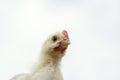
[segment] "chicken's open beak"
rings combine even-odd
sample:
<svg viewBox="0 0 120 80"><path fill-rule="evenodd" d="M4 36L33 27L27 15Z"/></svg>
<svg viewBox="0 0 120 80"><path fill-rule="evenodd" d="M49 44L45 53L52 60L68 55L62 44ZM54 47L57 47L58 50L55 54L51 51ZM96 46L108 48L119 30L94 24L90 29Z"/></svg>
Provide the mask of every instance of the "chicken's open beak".
<svg viewBox="0 0 120 80"><path fill-rule="evenodd" d="M64 52L67 48L70 43L69 36L68 37L68 32L65 30L62 31L63 37L60 41L57 42L58 45L53 49L56 51L60 51L61 53L65 53Z"/></svg>
<svg viewBox="0 0 120 80"><path fill-rule="evenodd" d="M70 43L69 39L63 39L65 40L61 40L58 44L60 44L53 49L56 51L60 51L61 53L65 53L64 52L67 48Z"/></svg>

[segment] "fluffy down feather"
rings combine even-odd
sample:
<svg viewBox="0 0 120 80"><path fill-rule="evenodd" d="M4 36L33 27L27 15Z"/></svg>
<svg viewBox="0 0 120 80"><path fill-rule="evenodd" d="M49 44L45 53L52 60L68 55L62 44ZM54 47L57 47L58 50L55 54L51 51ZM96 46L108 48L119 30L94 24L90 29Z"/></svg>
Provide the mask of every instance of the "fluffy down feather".
<svg viewBox="0 0 120 80"><path fill-rule="evenodd" d="M67 31L65 30L61 31L63 32L56 32L49 36L45 42L44 43L42 47L41 52L40 59L38 64L33 71L30 72L32 73L25 74L21 74L17 75L11 79L9 80L63 80L62 74L61 73L60 68L59 66L62 58L65 54L65 52L67 48L70 43Z"/></svg>

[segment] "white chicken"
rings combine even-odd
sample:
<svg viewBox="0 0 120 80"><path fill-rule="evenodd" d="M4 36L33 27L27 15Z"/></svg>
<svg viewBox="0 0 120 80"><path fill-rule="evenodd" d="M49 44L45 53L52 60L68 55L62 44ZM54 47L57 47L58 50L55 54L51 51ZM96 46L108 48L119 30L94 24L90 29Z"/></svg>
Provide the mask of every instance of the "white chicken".
<svg viewBox="0 0 120 80"><path fill-rule="evenodd" d="M59 67L62 58L65 54L65 52L67 48L70 43L67 31L65 30L61 31L63 32L58 32L54 33L48 37L48 38L43 45L41 51L40 59L38 64L32 72L27 74L21 74L17 75L11 79L9 80L63 80L63 79L60 69L60 65Z"/></svg>

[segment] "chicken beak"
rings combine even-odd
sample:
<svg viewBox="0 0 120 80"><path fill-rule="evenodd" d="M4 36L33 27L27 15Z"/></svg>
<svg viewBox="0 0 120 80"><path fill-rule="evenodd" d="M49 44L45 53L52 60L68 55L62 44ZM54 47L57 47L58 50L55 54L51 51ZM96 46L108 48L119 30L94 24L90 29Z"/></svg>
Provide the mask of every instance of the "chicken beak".
<svg viewBox="0 0 120 80"><path fill-rule="evenodd" d="M69 45L70 45L70 41L69 38L67 42L68 44Z"/></svg>
<svg viewBox="0 0 120 80"><path fill-rule="evenodd" d="M70 40L68 39L63 39L65 40L61 41L61 45L65 47L66 47L70 44Z"/></svg>

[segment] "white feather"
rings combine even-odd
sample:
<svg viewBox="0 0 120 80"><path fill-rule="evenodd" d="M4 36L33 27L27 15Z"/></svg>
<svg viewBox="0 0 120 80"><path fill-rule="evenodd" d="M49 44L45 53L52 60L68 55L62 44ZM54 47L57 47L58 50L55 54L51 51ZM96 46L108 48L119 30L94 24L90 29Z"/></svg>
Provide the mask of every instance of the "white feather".
<svg viewBox="0 0 120 80"><path fill-rule="evenodd" d="M60 32L57 32L55 33L48 37L48 38L45 42L42 47L40 58L38 65L34 68L32 72L28 74L21 74L17 75L10 80L63 80L63 79L60 69L60 64L61 60L65 53L65 52L66 49L65 50L63 49L64 51L61 51L63 46L63 48L65 48L67 48L69 43L69 39L66 39L65 35L64 34ZM53 49L59 46L60 45L60 52L59 50L57 51L56 51ZM57 40L56 41L52 41L53 36L56 36L57 38Z"/></svg>

